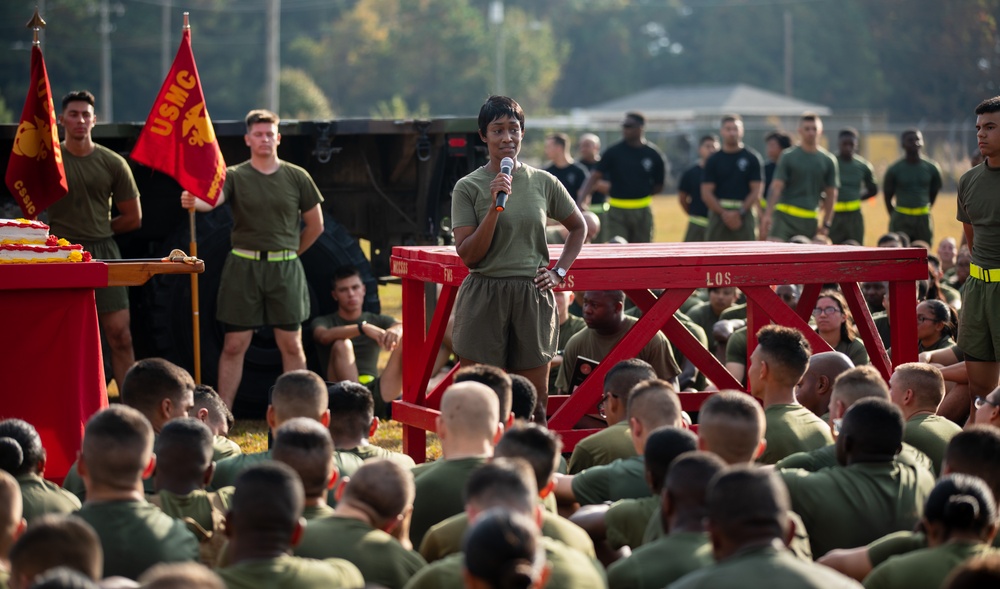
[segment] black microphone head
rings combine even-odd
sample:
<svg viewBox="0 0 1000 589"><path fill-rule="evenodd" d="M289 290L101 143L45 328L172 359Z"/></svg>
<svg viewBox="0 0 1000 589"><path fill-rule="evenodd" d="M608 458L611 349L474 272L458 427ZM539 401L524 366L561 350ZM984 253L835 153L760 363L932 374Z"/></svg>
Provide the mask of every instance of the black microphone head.
<svg viewBox="0 0 1000 589"><path fill-rule="evenodd" d="M510 175L513 169L514 165L513 159L509 157L506 157L501 160L500 166L501 172L505 174Z"/></svg>

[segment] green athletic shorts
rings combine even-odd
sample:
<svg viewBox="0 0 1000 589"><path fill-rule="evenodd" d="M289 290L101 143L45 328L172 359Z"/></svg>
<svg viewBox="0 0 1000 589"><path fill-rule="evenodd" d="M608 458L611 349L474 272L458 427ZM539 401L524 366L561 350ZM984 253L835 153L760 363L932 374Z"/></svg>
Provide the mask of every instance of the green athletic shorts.
<svg viewBox="0 0 1000 589"><path fill-rule="evenodd" d="M894 211L890 218L889 231L905 233L909 237L911 242L921 240L933 245L933 227L930 215L907 215Z"/></svg>
<svg viewBox="0 0 1000 589"><path fill-rule="evenodd" d="M235 328L251 329L267 325L283 328L300 324L308 318L310 311L310 303L304 270L299 259L283 261L251 260L236 256L231 253L227 258L222 273L217 300L216 320Z"/></svg>
<svg viewBox="0 0 1000 589"><path fill-rule="evenodd" d="M108 313L129 309L128 288L123 286L95 289L96 306L98 313ZM90 252L94 260L115 260L123 258L113 237L95 242L82 240L74 243L82 244L86 252Z"/></svg>
<svg viewBox="0 0 1000 589"><path fill-rule="evenodd" d="M463 282L457 296L453 329L453 350L461 358L510 370L528 370L547 364L555 354L558 338L558 327L554 297L551 291L540 291L534 286L533 279L520 277L502 278L485 277L472 272Z"/></svg>
<svg viewBox="0 0 1000 589"><path fill-rule="evenodd" d="M602 228L602 233L606 237L605 241L617 236L623 237L630 243L651 243L653 236L653 216L650 206L636 209L624 209L611 206L605 219L607 232Z"/></svg>
<svg viewBox="0 0 1000 589"><path fill-rule="evenodd" d="M860 244L864 244L864 237L865 229L863 213L859 210L855 211L835 212L829 233L829 237L834 245L838 245L850 240L855 240Z"/></svg>
<svg viewBox="0 0 1000 589"><path fill-rule="evenodd" d="M696 223L690 222L689 221L683 241L686 242L702 242L706 240L705 235L706 237L707 228Z"/></svg>
<svg viewBox="0 0 1000 589"><path fill-rule="evenodd" d="M708 225L705 241L757 241L757 220L755 211L752 209L741 215L743 225L737 230L733 231L726 227L722 220L721 216L712 211L709 212Z"/></svg>
<svg viewBox="0 0 1000 589"><path fill-rule="evenodd" d="M964 286L962 310L960 317L958 346L964 354L983 361L994 362L1000 361L1000 316L997 312L997 302L1000 298L1000 283L995 282L989 283L969 276Z"/></svg>
<svg viewBox="0 0 1000 589"><path fill-rule="evenodd" d="M818 223L817 218L802 218L789 215L781 211L775 210L772 214L772 225L768 233L768 239L779 239L786 242L798 235L803 235L811 240L816 234Z"/></svg>

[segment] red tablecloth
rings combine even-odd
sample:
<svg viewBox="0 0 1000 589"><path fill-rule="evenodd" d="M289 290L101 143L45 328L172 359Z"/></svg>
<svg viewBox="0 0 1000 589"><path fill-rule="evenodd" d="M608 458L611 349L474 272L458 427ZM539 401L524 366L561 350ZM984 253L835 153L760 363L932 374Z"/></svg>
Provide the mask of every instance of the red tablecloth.
<svg viewBox="0 0 1000 589"><path fill-rule="evenodd" d="M79 451L86 421L92 414L107 406L107 402L98 319L93 288L107 285L107 265L95 262L74 264L0 265L0 307L3 317L4 344L0 353L0 418L16 417L29 422L38 430L47 453L46 477L58 481L64 477Z"/></svg>

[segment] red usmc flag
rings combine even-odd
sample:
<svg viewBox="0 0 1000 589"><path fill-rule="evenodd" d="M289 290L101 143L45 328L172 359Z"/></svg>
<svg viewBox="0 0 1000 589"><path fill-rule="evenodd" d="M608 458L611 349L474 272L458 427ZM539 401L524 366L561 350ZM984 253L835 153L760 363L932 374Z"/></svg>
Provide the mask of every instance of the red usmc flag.
<svg viewBox="0 0 1000 589"><path fill-rule="evenodd" d="M5 183L20 207L25 217L34 219L51 204L67 194L68 188L58 136L58 132L49 82L43 56L39 47L33 46L31 56L31 81L5 175Z"/></svg>
<svg viewBox="0 0 1000 589"><path fill-rule="evenodd" d="M191 48L190 29L185 29L178 52L131 155L132 160L172 176L186 190L212 205L217 201L226 175L226 168L205 103L203 91Z"/></svg>

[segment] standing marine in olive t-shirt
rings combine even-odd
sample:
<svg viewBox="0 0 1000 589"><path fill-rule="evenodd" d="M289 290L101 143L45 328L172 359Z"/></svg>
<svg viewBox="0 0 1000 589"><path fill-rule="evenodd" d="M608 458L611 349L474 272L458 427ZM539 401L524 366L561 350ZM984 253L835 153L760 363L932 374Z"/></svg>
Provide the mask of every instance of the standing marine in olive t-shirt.
<svg viewBox="0 0 1000 589"><path fill-rule="evenodd" d="M875 196L879 192L871 163L856 153L858 146L858 134L856 130L849 128L839 132L839 143L838 162L840 178L840 186L829 236L833 244L842 244L851 240L856 241L858 245L863 245L865 230L864 217L861 211L861 203Z"/></svg>
<svg viewBox="0 0 1000 589"><path fill-rule="evenodd" d="M840 184L836 157L819 145L819 138L822 134L823 128L821 119L816 114L806 114L801 117L798 131L801 141L799 146L786 149L779 159L767 200L767 207L761 222L761 237L774 241L787 241L798 234L810 238L817 235L827 236L831 226ZM817 211L821 204L823 213L821 223Z"/></svg>
<svg viewBox="0 0 1000 589"><path fill-rule="evenodd" d="M65 130L65 139L61 145L69 193L46 209L52 234L83 246L96 259L121 259L121 254L112 236L139 229L142 216L138 189L127 162L118 154L93 142L91 133L96 121L94 96L88 90L68 93L62 100L63 113L58 118ZM131 333L128 293L126 287L95 289L95 297L101 327L110 347L112 371L118 387L122 386L125 373L134 362ZM120 214L112 218L112 201Z"/></svg>
<svg viewBox="0 0 1000 589"><path fill-rule="evenodd" d="M923 144L923 138L920 131L911 129L903 132L901 136L901 145L905 153L905 157L892 164L886 171L883 187L886 206L890 216L889 231L906 234L912 241L921 240L933 244L933 229L930 211L942 186L942 178L940 169L937 163L921 155Z"/></svg>
<svg viewBox="0 0 1000 589"><path fill-rule="evenodd" d="M266 110L253 110L246 117L247 133L244 138L251 151L251 159L228 169L222 193L214 206L229 202L233 214L232 249L222 270L218 299L216 319L225 326L225 339L218 367L218 392L228 406L232 408L242 377L244 356L252 340L254 329L265 326L273 327L275 342L281 352L283 372L306 368L306 361L301 340L301 324L310 314L309 297L304 270L298 257L309 248L323 232L322 196L307 171L278 158L277 149L281 139L278 115ZM182 207L205 212L214 207L184 190L181 197ZM305 229L299 230L300 219Z"/></svg>

